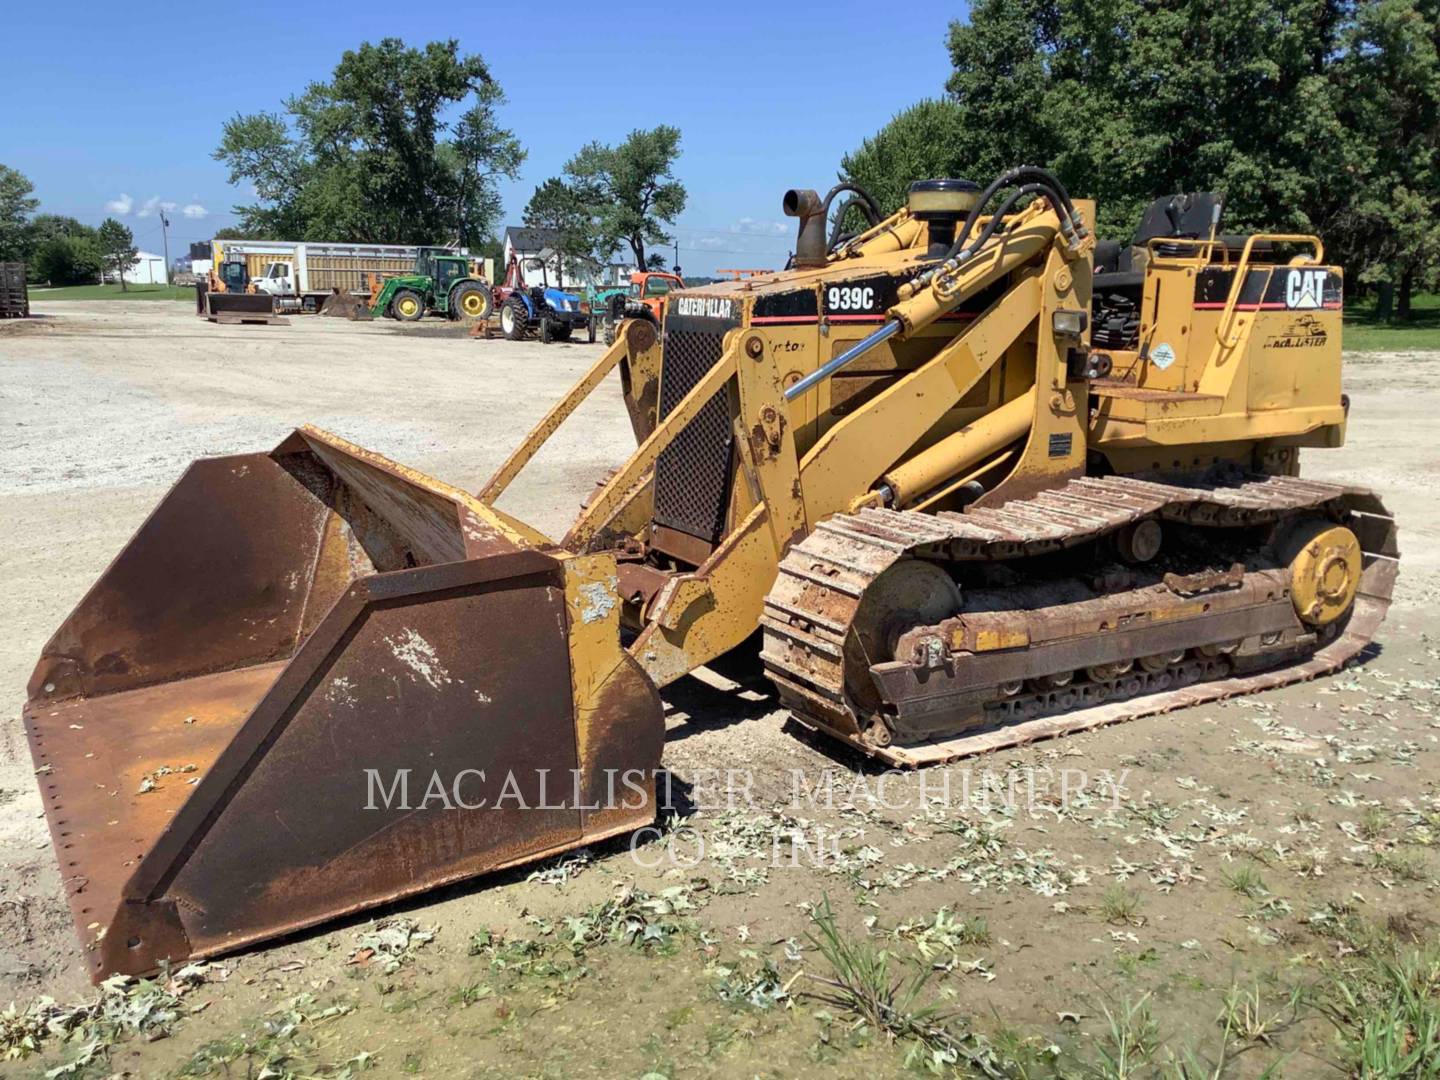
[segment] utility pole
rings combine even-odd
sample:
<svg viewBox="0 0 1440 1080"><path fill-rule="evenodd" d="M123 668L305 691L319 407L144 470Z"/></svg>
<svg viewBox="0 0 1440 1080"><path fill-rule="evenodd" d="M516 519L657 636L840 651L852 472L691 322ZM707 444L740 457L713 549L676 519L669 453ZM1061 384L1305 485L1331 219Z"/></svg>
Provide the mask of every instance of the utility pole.
<svg viewBox="0 0 1440 1080"><path fill-rule="evenodd" d="M165 212L162 208L159 212L160 221L162 226L162 247L164 255L164 264L165 282L167 286L170 284L171 276L170 265L168 255L168 233L167 233L169 222Z"/></svg>
<svg viewBox="0 0 1440 1080"><path fill-rule="evenodd" d="M678 259L678 236L674 241L674 256L672 262L672 271L678 274L678 268L679 264Z"/></svg>

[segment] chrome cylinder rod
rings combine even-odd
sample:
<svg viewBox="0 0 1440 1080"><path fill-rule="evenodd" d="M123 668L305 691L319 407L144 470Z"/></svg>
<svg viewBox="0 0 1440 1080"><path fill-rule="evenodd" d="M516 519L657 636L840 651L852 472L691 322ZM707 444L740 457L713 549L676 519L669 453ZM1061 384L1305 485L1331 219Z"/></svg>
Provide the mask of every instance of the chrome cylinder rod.
<svg viewBox="0 0 1440 1080"><path fill-rule="evenodd" d="M800 380L784 391L784 396L787 401L792 401L819 383L825 380L874 347L900 331L902 324L898 319L893 319L876 331Z"/></svg>

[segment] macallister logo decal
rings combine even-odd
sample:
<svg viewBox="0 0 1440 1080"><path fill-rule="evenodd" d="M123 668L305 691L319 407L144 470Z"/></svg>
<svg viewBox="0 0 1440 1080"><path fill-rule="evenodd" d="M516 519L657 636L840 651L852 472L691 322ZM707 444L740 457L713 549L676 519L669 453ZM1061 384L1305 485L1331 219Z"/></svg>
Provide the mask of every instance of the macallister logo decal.
<svg viewBox="0 0 1440 1080"><path fill-rule="evenodd" d="M1279 331L1268 336L1264 343L1264 348L1320 348L1327 344L1328 336L1323 324L1315 316L1299 315L1294 317Z"/></svg>
<svg viewBox="0 0 1440 1080"><path fill-rule="evenodd" d="M684 316L724 319L733 319L733 301L729 299L700 296L681 296L675 298L675 313Z"/></svg>

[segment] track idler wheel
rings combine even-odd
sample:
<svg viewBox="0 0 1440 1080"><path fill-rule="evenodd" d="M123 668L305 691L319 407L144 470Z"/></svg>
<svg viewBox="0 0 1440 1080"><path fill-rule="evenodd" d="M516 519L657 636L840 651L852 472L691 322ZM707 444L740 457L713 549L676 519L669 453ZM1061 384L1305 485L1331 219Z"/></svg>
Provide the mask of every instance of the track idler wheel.
<svg viewBox="0 0 1440 1080"><path fill-rule="evenodd" d="M915 627L936 625L959 612L961 604L959 588L942 568L923 559L901 559L886 570L866 588L860 600L845 647L846 691L864 711L877 712L881 703L869 670L871 665L894 658L897 643L902 635Z"/></svg>
<svg viewBox="0 0 1440 1080"><path fill-rule="evenodd" d="M1298 523L1280 545L1280 558L1289 565L1292 603L1300 620L1309 626L1319 628L1332 624L1350 610L1358 590L1363 566L1359 541L1349 528L1319 519L1310 519Z"/></svg>
<svg viewBox="0 0 1440 1080"><path fill-rule="evenodd" d="M1163 538L1163 532L1160 523L1153 518L1144 518L1122 528L1116 538L1118 553L1123 561L1132 565L1147 563L1156 557L1161 549Z"/></svg>

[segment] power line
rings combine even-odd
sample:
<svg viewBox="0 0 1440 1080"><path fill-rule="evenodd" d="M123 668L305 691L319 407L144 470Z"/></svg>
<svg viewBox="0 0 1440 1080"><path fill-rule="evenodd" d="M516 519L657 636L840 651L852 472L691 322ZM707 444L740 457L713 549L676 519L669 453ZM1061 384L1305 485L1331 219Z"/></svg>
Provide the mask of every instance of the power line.
<svg viewBox="0 0 1440 1080"><path fill-rule="evenodd" d="M722 229L717 229L687 225L675 225L669 227L677 231L739 237L753 237L757 239L779 239L788 235L793 230L787 228L782 231L774 232L768 231L764 232L748 231L736 228Z"/></svg>

